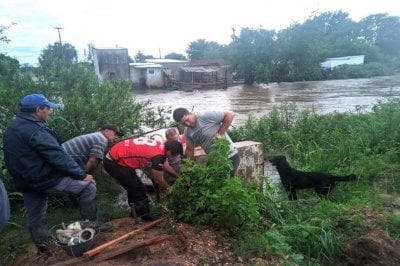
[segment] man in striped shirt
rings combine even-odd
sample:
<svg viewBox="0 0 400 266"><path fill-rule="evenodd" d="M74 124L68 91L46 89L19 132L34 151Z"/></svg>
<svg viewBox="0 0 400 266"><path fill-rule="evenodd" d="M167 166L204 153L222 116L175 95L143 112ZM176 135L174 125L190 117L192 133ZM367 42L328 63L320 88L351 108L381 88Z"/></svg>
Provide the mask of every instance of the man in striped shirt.
<svg viewBox="0 0 400 266"><path fill-rule="evenodd" d="M99 162L103 160L104 155L108 145L108 143L113 143L118 135L120 138L122 135L117 125L108 124L101 127L100 131L93 133L78 136L67 141L62 144L64 149L87 173L91 173L95 169Z"/></svg>

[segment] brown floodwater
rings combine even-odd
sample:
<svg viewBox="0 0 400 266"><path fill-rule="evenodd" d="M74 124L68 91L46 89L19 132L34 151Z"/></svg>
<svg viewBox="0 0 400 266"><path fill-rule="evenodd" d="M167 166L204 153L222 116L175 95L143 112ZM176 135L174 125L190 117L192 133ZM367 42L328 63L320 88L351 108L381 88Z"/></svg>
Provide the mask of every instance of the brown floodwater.
<svg viewBox="0 0 400 266"><path fill-rule="evenodd" d="M319 113L340 112L351 112L356 110L370 111L374 104L381 100L384 100L390 97L400 97L400 75L362 79L333 80L325 81L289 82L276 83L260 86L255 86L239 85L230 87L226 89L220 89L194 90L189 92L181 91L157 90L142 90L134 91L134 95L138 101L145 101L150 100L154 107L164 107L172 110L178 107L184 107L195 112L199 112L209 110L230 110L236 113L233 125L238 126L243 125L249 115L259 118L272 110L273 106L278 105L284 102L294 102L299 109L312 109Z"/></svg>

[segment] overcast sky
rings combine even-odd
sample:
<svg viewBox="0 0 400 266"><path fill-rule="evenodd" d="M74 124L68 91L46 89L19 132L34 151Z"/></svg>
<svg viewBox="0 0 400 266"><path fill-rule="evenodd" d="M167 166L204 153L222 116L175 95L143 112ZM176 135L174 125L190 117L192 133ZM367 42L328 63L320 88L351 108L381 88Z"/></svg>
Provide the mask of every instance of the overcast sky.
<svg viewBox="0 0 400 266"><path fill-rule="evenodd" d="M63 27L60 31L62 43L67 42L76 48L81 59L88 43L92 43L96 47L123 47L129 49L129 54L132 58L140 49L144 54L158 57L173 52L181 53L186 55L185 51L190 43L199 39L204 39L222 44L229 44L233 26L238 34L241 27L272 29L280 30L287 27L295 22L301 23L314 13L341 10L349 13L353 20L357 21L371 14L384 13L391 15L400 16L400 0L278 0L274 1L262 0L202 0L198 1L186 0L44 0L0 0L0 25L5 26L17 23L3 34L11 40L10 44L0 43L0 51L18 59L22 63L37 64L37 59L41 52L47 45L59 41L58 31L53 27Z"/></svg>

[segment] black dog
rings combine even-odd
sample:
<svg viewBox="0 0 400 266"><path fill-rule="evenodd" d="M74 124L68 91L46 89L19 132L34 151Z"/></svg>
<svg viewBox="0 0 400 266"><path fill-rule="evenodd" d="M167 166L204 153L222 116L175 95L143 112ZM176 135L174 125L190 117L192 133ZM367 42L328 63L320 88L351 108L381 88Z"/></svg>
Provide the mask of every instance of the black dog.
<svg viewBox="0 0 400 266"><path fill-rule="evenodd" d="M285 156L273 156L269 161L276 167L281 179L283 185L289 197L289 200L297 200L296 189L314 188L315 192L320 196L324 196L328 194L333 188L336 181L349 181L354 180L357 178L355 174L352 174L344 176L335 176L328 173L320 172L306 172L297 170L291 167L287 161Z"/></svg>

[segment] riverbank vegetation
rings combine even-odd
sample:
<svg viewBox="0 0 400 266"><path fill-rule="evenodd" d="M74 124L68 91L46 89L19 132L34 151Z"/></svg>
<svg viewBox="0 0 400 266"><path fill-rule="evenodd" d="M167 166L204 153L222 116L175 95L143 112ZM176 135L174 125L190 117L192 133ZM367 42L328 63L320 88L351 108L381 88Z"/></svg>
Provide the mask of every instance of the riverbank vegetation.
<svg viewBox="0 0 400 266"><path fill-rule="evenodd" d="M371 263L381 263L382 256L376 261L370 260L369 251L351 245L356 239L374 230L381 230L383 236L387 234L396 242L392 251L400 244L400 215L391 204L400 196L399 166L400 148L398 122L400 118L400 101L394 98L377 104L370 113L358 111L347 113L336 113L320 115L308 110L300 112L293 103L287 103L275 108L271 113L259 119L250 118L244 126L230 132L235 141L254 140L264 144L266 158L278 154L285 154L296 168L308 171L323 171L338 174L355 173L358 177L357 181L338 184L328 198L319 198L310 190L300 191L300 199L296 201L288 201L287 196L280 185L274 186L267 175L266 180L266 188L263 196L257 189L256 185L248 185L237 179L229 179L229 168L225 169L221 164L226 158L218 158L219 152L210 154L208 165L185 164L182 178L170 189L169 209L175 212L175 216L178 220L203 225L210 225L225 232L236 253L246 259L263 258L269 253L279 257L288 264L312 265L323 265ZM400 257L398 251L388 262L398 261ZM219 144L215 148L224 155L223 145ZM376 241L381 241L380 236L376 236ZM372 243L364 242L367 246ZM360 260L363 255L364 261Z"/></svg>

